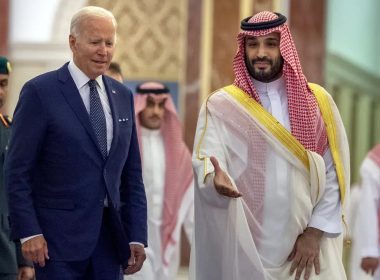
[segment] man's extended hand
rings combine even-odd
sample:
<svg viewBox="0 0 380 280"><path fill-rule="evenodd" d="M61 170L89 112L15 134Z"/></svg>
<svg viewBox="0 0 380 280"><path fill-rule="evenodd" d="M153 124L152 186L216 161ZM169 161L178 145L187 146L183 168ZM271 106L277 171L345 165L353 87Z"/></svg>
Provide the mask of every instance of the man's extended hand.
<svg viewBox="0 0 380 280"><path fill-rule="evenodd" d="M34 278L35 273L34 272L34 268L27 266L23 266L18 269L18 273L17 280L33 280Z"/></svg>
<svg viewBox="0 0 380 280"><path fill-rule="evenodd" d="M361 264L361 268L368 274L372 275L373 276L375 271L377 268L379 264L379 258L373 257L364 257L366 258L362 258Z"/></svg>
<svg viewBox="0 0 380 280"><path fill-rule="evenodd" d="M128 260L128 267L124 270L124 274L129 275L129 274L133 274L137 272L141 269L144 262L146 258L145 250L143 246L138 244L130 244L130 248L131 254L130 258Z"/></svg>
<svg viewBox="0 0 380 280"><path fill-rule="evenodd" d="M243 195L234 188L232 183L228 176L221 168L216 158L212 156L210 159L212 164L213 164L215 173L214 181L214 185L217 192L221 195L234 198L237 198L242 196Z"/></svg>
<svg viewBox="0 0 380 280"><path fill-rule="evenodd" d="M46 266L45 265L45 259L49 259L47 243L43 235L39 235L37 236L32 238L28 240L22 244L22 251L23 255L26 259L35 263L42 267Z"/></svg>
<svg viewBox="0 0 380 280"><path fill-rule="evenodd" d="M320 247L320 241L324 233L319 229L308 227L302 234L298 236L293 249L291 253L288 258L288 261L293 261L290 271L290 275L292 275L296 269L295 280L299 280L302 273L305 268L304 280L308 280L309 278L314 264L316 274L320 274L320 265L319 261Z"/></svg>

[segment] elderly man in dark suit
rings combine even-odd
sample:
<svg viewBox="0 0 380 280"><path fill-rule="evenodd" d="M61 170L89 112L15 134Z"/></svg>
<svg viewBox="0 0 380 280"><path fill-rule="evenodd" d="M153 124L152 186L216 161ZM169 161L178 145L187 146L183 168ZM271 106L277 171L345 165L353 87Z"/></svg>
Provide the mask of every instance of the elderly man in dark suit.
<svg viewBox="0 0 380 280"><path fill-rule="evenodd" d="M139 271L145 259L144 247L147 243L146 199L142 180L140 155L136 132L133 99L130 90L118 82L103 75L108 68L112 58L116 41L116 21L112 13L102 8L89 6L81 9L72 17L69 40L74 59L57 70L41 75L27 82L22 89L14 117L14 122L5 171L9 198L12 238L21 239L23 255L35 262L37 279L91 279L112 280L119 279L121 264L128 275Z"/></svg>
<svg viewBox="0 0 380 280"><path fill-rule="evenodd" d="M0 113L0 280L29 280L34 278L33 264L22 257L21 250L19 242L13 242L10 238L9 234L8 211L4 181L3 170L4 164L4 160L7 148L9 138L11 122L10 118ZM6 57L0 56L0 108L4 105L8 92L8 81L11 68L10 63Z"/></svg>

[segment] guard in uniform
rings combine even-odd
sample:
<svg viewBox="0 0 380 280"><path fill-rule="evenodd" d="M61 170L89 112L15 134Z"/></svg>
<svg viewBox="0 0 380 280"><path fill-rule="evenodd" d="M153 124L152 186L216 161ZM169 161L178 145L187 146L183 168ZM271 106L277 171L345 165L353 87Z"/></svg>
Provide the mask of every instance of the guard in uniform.
<svg viewBox="0 0 380 280"><path fill-rule="evenodd" d="M4 161L10 134L11 118L0 113L0 280L13 280L20 279L25 280L34 279L34 273L33 264L25 260L22 256L20 244L17 242L13 242L9 237L8 209L6 193L4 181ZM0 56L0 108L2 108L6 100L8 89L8 80L11 69L11 65L7 58Z"/></svg>

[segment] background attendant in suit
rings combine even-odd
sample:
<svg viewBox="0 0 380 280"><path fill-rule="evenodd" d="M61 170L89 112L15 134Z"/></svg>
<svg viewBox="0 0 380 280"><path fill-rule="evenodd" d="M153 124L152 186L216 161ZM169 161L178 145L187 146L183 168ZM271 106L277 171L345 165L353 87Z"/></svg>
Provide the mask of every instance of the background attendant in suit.
<svg viewBox="0 0 380 280"><path fill-rule="evenodd" d="M8 211L3 174L4 160L9 138L11 121L9 117L2 115L0 112L0 280L17 280L15 279L28 280L34 278L34 273L33 264L27 261L22 257L20 243L11 241L9 234ZM0 108L4 105L8 92L8 80L11 69L8 59L0 56Z"/></svg>
<svg viewBox="0 0 380 280"><path fill-rule="evenodd" d="M123 76L120 64L116 62L111 62L109 67L105 74L106 75L120 82L121 83L123 83Z"/></svg>
<svg viewBox="0 0 380 280"><path fill-rule="evenodd" d="M131 91L119 83L103 75L108 68L112 58L116 41L116 22L113 14L102 8L89 6L81 9L71 19L69 42L74 58L58 70L43 74L29 81L24 85L15 111L8 156L6 160L5 174L8 193L11 225L11 235L13 239L21 239L23 255L36 263L36 279L69 279L114 280L120 277L120 265L124 266L126 275L139 271L145 259L144 247L147 243L146 199L142 180L141 163L135 124L133 97Z"/></svg>

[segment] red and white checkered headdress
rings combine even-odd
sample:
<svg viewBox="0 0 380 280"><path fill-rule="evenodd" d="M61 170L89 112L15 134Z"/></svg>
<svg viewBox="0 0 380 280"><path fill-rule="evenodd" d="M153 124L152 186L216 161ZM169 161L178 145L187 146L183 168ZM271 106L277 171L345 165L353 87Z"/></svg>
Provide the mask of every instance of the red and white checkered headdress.
<svg viewBox="0 0 380 280"><path fill-rule="evenodd" d="M327 139L325 127L318 108L317 101L308 86L307 81L303 73L296 49L284 16L272 12L264 11L242 21L242 26L243 30L237 35L238 49L233 62L233 68L235 76L234 84L245 91L257 101L261 103L245 63L245 36L251 36L258 37L267 35L273 32L280 32L280 52L284 60L283 69L283 75L286 81L286 87L288 99L289 115L291 127L291 133L308 149L323 154L327 146Z"/></svg>

